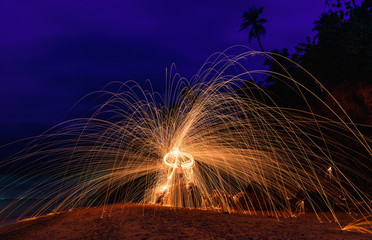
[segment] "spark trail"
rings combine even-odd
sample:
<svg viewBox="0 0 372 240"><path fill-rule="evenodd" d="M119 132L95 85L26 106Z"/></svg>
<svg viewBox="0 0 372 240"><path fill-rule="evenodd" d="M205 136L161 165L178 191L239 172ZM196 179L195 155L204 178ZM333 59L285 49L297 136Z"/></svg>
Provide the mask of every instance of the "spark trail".
<svg viewBox="0 0 372 240"><path fill-rule="evenodd" d="M365 219L367 228L371 227L368 217L372 213L369 196L362 192L344 173L342 163L337 159L346 159L356 165L363 165L363 161L370 161L372 153L369 141L350 120L344 122L333 109L343 109L334 98L332 107L301 83L292 78L289 73L277 73L264 70L248 70L247 59L260 56L260 52L249 51L238 55L228 55L228 51L211 56L196 75L189 81L172 72L167 79L167 88L164 98L154 91L144 89L134 81L111 84L108 88L117 85L117 92L104 90L92 93L105 99L90 118L69 120L51 129L33 140L25 150L9 159L2 167L10 169L15 165L13 175L18 177L17 181L5 188L9 189L21 183L36 181L40 182L23 193L22 198L38 198L41 194L44 198L23 213L39 215L51 210L60 211L115 201L152 203L176 207L214 208L226 211L243 211L249 213L258 213L263 210L269 211L276 216L294 216L306 210L314 211L321 215L325 212L331 212L331 216L324 214L325 219L338 222L335 210L356 211L359 219ZM252 81L258 75L270 75L286 83L308 106L307 110L291 109L278 106L269 93ZM335 114L332 119L314 113L306 96L310 96ZM362 146L363 153L352 151L339 140L341 136ZM328 96L333 97L319 82L303 69L304 73ZM273 61L278 58L291 61L280 56L266 54ZM19 207L16 202L6 208L13 209ZM366 176L367 182L371 181L370 176Z"/></svg>

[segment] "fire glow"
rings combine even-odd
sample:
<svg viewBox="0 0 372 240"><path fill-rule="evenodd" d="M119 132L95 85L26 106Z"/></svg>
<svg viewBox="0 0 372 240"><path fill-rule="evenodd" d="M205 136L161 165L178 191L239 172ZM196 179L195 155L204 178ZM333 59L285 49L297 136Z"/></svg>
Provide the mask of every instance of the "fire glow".
<svg viewBox="0 0 372 240"><path fill-rule="evenodd" d="M123 202L138 202L176 207L219 209L227 212L244 211L256 214L263 210L272 212L276 217L299 214L310 208L319 214L327 210L331 215L323 215L328 220L339 222L334 209L336 205L344 211L350 211L353 205L363 219L372 213L369 197L354 186L335 162L335 158L346 156L357 165L359 160L344 150L343 143L332 136L331 132L342 133L346 132L353 136L351 140L363 146L368 159L372 152L368 142L353 124L329 119L315 114L310 110L286 109L260 101L252 94L253 89L266 97L271 96L252 81L252 74L258 73L269 74L262 71L247 71L243 63L246 58L262 54L254 51L235 56L220 54L206 63L191 82L170 73L169 86L164 97L151 91L143 90L140 85L132 81L119 85L117 92L101 91L107 98L91 118L71 120L52 129L36 139L38 143L11 161L32 159L33 170L17 169L18 175L27 180L44 179L42 184L24 193L23 197L32 198L37 194L36 188L45 194L47 200L36 203L33 207L37 215L53 207L55 212L95 204L108 204L110 199ZM308 90L288 75L270 73L303 91ZM236 89L244 84L248 86L244 94L238 94ZM51 159L46 166L41 160L48 157ZM239 72L234 75L225 73L232 69ZM319 85L322 90L329 94L326 89ZM300 193L304 198L297 200ZM15 208L15 203L7 208ZM336 108L342 108L335 102Z"/></svg>

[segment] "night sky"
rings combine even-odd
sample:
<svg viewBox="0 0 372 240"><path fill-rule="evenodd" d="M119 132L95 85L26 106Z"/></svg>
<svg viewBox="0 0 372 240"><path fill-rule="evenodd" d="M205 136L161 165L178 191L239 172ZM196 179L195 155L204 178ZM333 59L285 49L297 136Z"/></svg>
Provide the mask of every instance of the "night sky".
<svg viewBox="0 0 372 240"><path fill-rule="evenodd" d="M248 31L239 32L242 14L250 6L264 7L263 17L269 21L265 24L267 34L262 39L263 48L267 51L288 47L292 53L295 45L300 42L305 42L306 36L312 36L313 23L321 13L327 10L323 0L305 1L288 0L276 1L263 0L239 1L125 1L121 0L87 1L66 0L62 1L0 1L0 77L1 81L0 96L0 132L1 136L0 145L23 137L39 134L44 130L60 122L76 116L85 109L70 111L71 107L83 96L93 91L100 89L110 82L132 80L142 82L147 79L151 79L157 91L164 87L165 69L175 63L180 74L188 78L195 74L209 55L233 45L244 44L255 50L260 50L256 40L248 44Z"/></svg>

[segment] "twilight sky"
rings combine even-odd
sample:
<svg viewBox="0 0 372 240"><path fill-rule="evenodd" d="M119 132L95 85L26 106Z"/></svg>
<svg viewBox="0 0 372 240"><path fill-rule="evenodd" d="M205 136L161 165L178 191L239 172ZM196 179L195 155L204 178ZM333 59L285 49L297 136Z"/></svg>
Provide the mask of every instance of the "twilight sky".
<svg viewBox="0 0 372 240"><path fill-rule="evenodd" d="M176 64L178 72L183 76L190 77L196 72L209 55L233 45L241 44L246 45L255 50L260 50L256 40L247 43L248 31L239 32L242 13L250 6L264 7L263 17L269 20L265 25L268 34L261 40L265 51L287 47L292 50L297 43L305 41L306 36L312 36L313 23L321 13L327 9L324 5L325 0L302 1L290 0L272 1L268 0L192 1L136 1L110 0L100 1L67 0L61 1L39 0L28 1L22 0L0 1L0 77L1 81L0 96L0 145L8 141L40 133L48 127L75 116L69 109L83 96L113 81L125 81L131 79L142 82L148 78L154 83L156 90L164 87L165 68L169 68L172 63Z"/></svg>

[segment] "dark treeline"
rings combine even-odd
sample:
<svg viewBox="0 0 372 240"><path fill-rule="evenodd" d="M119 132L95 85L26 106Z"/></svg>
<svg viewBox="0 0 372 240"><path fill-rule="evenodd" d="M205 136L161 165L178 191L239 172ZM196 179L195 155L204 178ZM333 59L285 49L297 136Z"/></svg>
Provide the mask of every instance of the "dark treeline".
<svg viewBox="0 0 372 240"><path fill-rule="evenodd" d="M372 125L372 0L364 0L359 7L350 1L336 1L328 11L324 13L315 21L313 30L315 34L314 38L307 37L306 42L297 44L294 54L290 54L286 48L279 50L274 50L273 53L282 55L292 60L300 65L310 72L321 84L325 86L343 107L354 122L358 124L367 125ZM274 55L275 60L266 60L265 64L269 66L270 70L276 72L282 72L285 70L278 66L277 61L282 64L286 71L295 79L315 93L324 96L327 104L331 104L332 100L328 98L312 80L295 64ZM295 94L290 94L287 86L272 75L266 79L271 85L266 89L276 95L280 105L291 107L303 107L298 106L299 102ZM317 109L324 115L331 114L325 109ZM341 111L337 111L343 119L347 120Z"/></svg>
<svg viewBox="0 0 372 240"><path fill-rule="evenodd" d="M265 90L271 94L275 103L281 107L295 109L311 110L315 113L334 120L339 120L336 114L346 122L351 122L342 109L338 107L332 97L321 88L300 66L308 71L332 94L367 140L367 144L371 144L372 129L372 0L363 0L359 6L351 1L336 1L330 4L330 8L315 21L313 30L316 34L313 38L307 37L305 43L299 43L295 48L295 53L290 54L287 48L271 51L271 58L264 61L271 71L291 77L307 88L313 93L318 96L337 113L335 114L309 92L305 91L299 92L295 85L290 84L282 78L275 74L268 76L266 80L269 85ZM334 159L349 178L354 180L360 188L367 192L371 190L370 177L372 168L370 159L362 158L359 166L355 166L345 155L344 159ZM343 142L344 146L350 149L350 155L355 155L353 152L369 155L361 144L351 140L349 136L341 135L331 132L324 132L333 138ZM308 101L303 101L302 93Z"/></svg>

